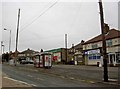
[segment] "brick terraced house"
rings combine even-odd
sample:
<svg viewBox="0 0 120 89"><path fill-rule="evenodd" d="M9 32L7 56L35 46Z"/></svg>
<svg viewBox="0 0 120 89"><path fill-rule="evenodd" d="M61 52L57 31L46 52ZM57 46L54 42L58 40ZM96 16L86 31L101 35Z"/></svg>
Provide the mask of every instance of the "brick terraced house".
<svg viewBox="0 0 120 89"><path fill-rule="evenodd" d="M98 62L103 65L102 50L102 36L101 34L87 41L83 44L83 49L85 57L84 55L85 62L85 65L97 65ZM114 66L118 65L119 63L120 65L120 32L119 30L111 29L111 31L110 29L106 35L105 34L106 44L107 56L108 64Z"/></svg>

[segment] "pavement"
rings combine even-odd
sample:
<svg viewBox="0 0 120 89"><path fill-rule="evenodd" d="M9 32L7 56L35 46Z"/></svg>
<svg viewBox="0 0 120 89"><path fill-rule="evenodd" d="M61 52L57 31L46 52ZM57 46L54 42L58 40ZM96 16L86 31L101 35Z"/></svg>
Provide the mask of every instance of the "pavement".
<svg viewBox="0 0 120 89"><path fill-rule="evenodd" d="M0 64L0 89L4 89L8 88L12 87L11 88L15 87L19 87L17 89L21 88L20 89L22 88L23 89L27 87L31 87L31 86L23 82L10 78L9 77L9 76L2 72L2 64Z"/></svg>
<svg viewBox="0 0 120 89"><path fill-rule="evenodd" d="M10 78L5 74L3 74L2 79L2 89L6 88L9 87L7 88L12 87L20 87L18 88L27 87L31 87L31 86L23 82Z"/></svg>

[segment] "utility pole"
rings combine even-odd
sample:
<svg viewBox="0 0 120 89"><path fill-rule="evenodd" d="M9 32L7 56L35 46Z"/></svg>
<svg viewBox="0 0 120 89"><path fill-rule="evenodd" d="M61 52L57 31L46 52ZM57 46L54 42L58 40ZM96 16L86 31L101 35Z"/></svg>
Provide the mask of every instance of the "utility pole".
<svg viewBox="0 0 120 89"><path fill-rule="evenodd" d="M18 13L18 17L17 28L16 39L16 43L15 56L15 65L16 67L16 63L18 56L18 49L17 51L18 43L18 38L19 26L20 14L20 9L19 9Z"/></svg>
<svg viewBox="0 0 120 89"><path fill-rule="evenodd" d="M104 18L103 11L102 0L99 0L100 16L101 24L102 40L102 52L103 58L104 72L104 81L107 82L108 82L108 72L107 63L107 59L106 46L105 32L104 29Z"/></svg>
<svg viewBox="0 0 120 89"><path fill-rule="evenodd" d="M66 62L68 62L67 55L67 34L65 34L65 42L66 54Z"/></svg>
<svg viewBox="0 0 120 89"><path fill-rule="evenodd" d="M11 45L11 31L10 29L10 33L9 42L9 53L10 55Z"/></svg>
<svg viewBox="0 0 120 89"><path fill-rule="evenodd" d="M19 8L18 15L18 20L17 27L16 40L16 50L14 51L17 51L18 41L18 36L19 28L19 24L20 14L20 10Z"/></svg>

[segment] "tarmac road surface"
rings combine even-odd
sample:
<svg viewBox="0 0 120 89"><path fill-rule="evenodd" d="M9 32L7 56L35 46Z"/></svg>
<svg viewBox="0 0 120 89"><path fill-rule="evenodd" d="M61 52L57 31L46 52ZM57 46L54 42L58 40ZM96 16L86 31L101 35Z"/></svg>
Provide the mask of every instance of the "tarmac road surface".
<svg viewBox="0 0 120 89"><path fill-rule="evenodd" d="M33 71L23 69L26 67L21 66L17 67L8 65L3 65L2 68L3 74L4 72L7 76L8 74L8 77L19 81L22 81L33 86L34 87L116 87L116 85L105 84L101 83L87 82L75 80L73 78L69 79L64 77L65 76L61 76L51 75L49 72L47 73L48 72L44 73L46 72L35 71L32 69ZM3 82L4 84L4 81Z"/></svg>

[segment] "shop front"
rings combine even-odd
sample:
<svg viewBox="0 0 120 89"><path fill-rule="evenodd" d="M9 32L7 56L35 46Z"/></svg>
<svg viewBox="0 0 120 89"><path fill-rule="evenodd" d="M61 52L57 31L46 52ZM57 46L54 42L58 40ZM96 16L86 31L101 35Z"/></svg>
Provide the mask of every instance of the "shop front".
<svg viewBox="0 0 120 89"><path fill-rule="evenodd" d="M88 62L86 63L84 64L91 65L98 65L98 64L102 65L103 63L102 57L101 56L100 49L94 49L96 50L91 50L85 51L85 58L87 58L85 62Z"/></svg>
<svg viewBox="0 0 120 89"><path fill-rule="evenodd" d="M111 47L107 48L108 60L108 64L111 66L115 66L120 65L120 46L115 46L117 47Z"/></svg>
<svg viewBox="0 0 120 89"><path fill-rule="evenodd" d="M84 65L85 63L84 64L83 54L80 52L76 52L74 56L75 65Z"/></svg>
<svg viewBox="0 0 120 89"><path fill-rule="evenodd" d="M116 52L114 53L108 53L108 64L111 66L116 66L120 64L120 52Z"/></svg>
<svg viewBox="0 0 120 89"><path fill-rule="evenodd" d="M61 62L61 52L55 52L57 53L53 53L53 62Z"/></svg>

